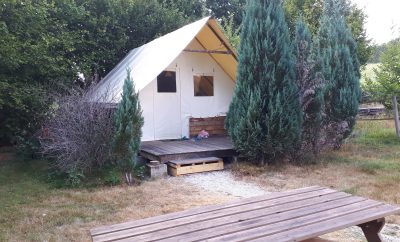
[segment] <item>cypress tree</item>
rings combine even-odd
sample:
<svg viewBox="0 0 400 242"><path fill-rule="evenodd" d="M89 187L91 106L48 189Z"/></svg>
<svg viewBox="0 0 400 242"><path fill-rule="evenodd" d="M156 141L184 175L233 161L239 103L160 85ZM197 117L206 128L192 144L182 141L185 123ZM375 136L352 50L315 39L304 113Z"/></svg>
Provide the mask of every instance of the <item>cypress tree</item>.
<svg viewBox="0 0 400 242"><path fill-rule="evenodd" d="M115 115L115 119L116 131L113 142L113 150L117 160L117 164L121 171L125 173L125 177L128 184L130 185L132 181L132 174L137 162L137 155L139 150L142 133L141 129L144 122L143 120L141 107L139 101L139 94L135 92L134 84L130 76L130 71L127 69L127 76L124 82L121 102L118 105Z"/></svg>
<svg viewBox="0 0 400 242"><path fill-rule="evenodd" d="M246 7L246 14L241 33L241 41L239 49L239 60L236 86L226 121L226 128L237 150L246 157L261 163L282 157L294 151L300 143L300 133L302 116L298 96L298 89L295 79L295 61L290 42L288 28L285 21L281 0L250 0Z"/></svg>
<svg viewBox="0 0 400 242"><path fill-rule="evenodd" d="M293 42L294 48L294 53L296 57L296 79L299 86L300 102L303 113L302 138L302 146L301 148L303 152L313 151L314 154L317 154L319 150L318 142L320 133L322 116L321 115L321 108L323 103L322 80L322 74L316 71L314 57L312 54L312 36L310 30L302 19L299 19L296 24L295 29L295 38Z"/></svg>
<svg viewBox="0 0 400 242"><path fill-rule="evenodd" d="M343 15L342 10L344 2L340 0L326 0L324 3L324 9L316 42L316 55L320 57L318 68L323 73L325 84L324 94L325 114L324 124L327 130L327 139L333 141L335 148L339 147L342 142L351 132L355 124L355 119L358 112L358 106L361 94L359 81L360 77L359 66L356 44L349 29L346 25Z"/></svg>

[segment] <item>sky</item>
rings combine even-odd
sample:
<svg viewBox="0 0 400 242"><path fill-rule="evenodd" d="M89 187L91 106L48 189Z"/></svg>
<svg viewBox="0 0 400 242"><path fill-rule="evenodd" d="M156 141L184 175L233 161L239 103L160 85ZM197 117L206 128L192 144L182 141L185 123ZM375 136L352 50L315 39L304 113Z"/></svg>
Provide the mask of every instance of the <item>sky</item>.
<svg viewBox="0 0 400 242"><path fill-rule="evenodd" d="M372 39L375 43L380 44L385 43L395 38L400 36L400 0L350 0L354 3L359 7L364 10L367 16L366 30L368 37Z"/></svg>

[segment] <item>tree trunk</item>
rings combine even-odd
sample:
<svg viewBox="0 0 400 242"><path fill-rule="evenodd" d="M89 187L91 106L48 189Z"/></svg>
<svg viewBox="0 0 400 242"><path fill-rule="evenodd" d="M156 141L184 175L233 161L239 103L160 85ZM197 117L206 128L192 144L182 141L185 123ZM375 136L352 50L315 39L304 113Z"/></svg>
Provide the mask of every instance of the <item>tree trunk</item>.
<svg viewBox="0 0 400 242"><path fill-rule="evenodd" d="M131 186L131 175L127 172L125 172L125 178L128 185Z"/></svg>
<svg viewBox="0 0 400 242"><path fill-rule="evenodd" d="M259 160L259 166L261 167L265 166L265 159L263 158Z"/></svg>
<svg viewBox="0 0 400 242"><path fill-rule="evenodd" d="M394 115L395 121L396 133L398 138L400 138L400 134L399 117L399 113L397 105L397 97L395 96L394 95L392 100L393 102Z"/></svg>

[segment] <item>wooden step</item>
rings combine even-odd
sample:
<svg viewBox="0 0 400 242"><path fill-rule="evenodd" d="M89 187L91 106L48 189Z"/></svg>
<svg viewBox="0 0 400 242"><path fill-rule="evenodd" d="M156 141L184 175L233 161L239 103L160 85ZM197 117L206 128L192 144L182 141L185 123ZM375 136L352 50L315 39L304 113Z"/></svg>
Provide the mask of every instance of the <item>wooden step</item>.
<svg viewBox="0 0 400 242"><path fill-rule="evenodd" d="M169 162L168 163L168 171L169 175L176 176L187 174L202 172L210 171L223 170L224 166L222 158L214 157L207 157L203 158L197 158L181 160L173 160Z"/></svg>

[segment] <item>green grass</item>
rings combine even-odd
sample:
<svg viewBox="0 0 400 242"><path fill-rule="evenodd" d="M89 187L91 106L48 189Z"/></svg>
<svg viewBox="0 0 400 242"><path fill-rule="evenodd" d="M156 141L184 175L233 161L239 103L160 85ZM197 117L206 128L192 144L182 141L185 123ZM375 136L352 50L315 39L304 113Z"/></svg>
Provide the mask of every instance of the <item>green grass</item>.
<svg viewBox="0 0 400 242"><path fill-rule="evenodd" d="M356 187L352 187L348 188L341 191L354 195L357 195L358 189L360 188Z"/></svg>
<svg viewBox="0 0 400 242"><path fill-rule="evenodd" d="M27 162L16 160L11 160L7 161L0 161L0 236L0 241L5 240L1 236L4 235L6 230L11 228L15 222L15 218L22 217L24 216L24 211L20 209L23 206L34 204L47 196L51 190L49 186L45 181L46 172L47 166L46 162L39 160L34 160Z"/></svg>
<svg viewBox="0 0 400 242"><path fill-rule="evenodd" d="M362 171L371 174L376 174L376 172L380 170L390 172L399 172L400 174L400 163L387 162L380 160L376 160L378 161L371 161L359 162L357 165Z"/></svg>
<svg viewBox="0 0 400 242"><path fill-rule="evenodd" d="M400 139L397 138L395 132L394 126L389 124L393 121L383 122L375 121L358 121L355 131L355 138L353 138L352 142L363 145L370 146L396 146L400 145Z"/></svg>
<svg viewBox="0 0 400 242"><path fill-rule="evenodd" d="M376 176L379 180L387 182L396 183L396 182L400 176L400 141L395 134L394 121L359 121L355 130L355 135L350 140L350 151L342 153L346 159L350 160L349 164L367 174ZM339 151L339 156L342 156Z"/></svg>

